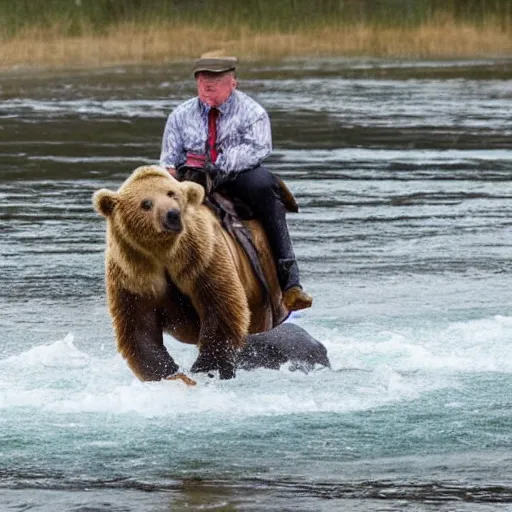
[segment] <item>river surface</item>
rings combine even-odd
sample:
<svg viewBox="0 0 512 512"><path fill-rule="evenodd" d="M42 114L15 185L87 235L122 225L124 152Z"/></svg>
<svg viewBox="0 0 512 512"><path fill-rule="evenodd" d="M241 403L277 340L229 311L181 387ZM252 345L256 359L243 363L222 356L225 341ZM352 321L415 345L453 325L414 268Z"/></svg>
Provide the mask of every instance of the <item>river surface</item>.
<svg viewBox="0 0 512 512"><path fill-rule="evenodd" d="M326 345L334 369L318 369L307 375L288 369L241 372L229 383L200 376L197 388L186 388L178 382L142 383L135 379L116 351L104 294L104 220L92 210L91 195L100 187L116 189L135 167L158 161L161 135L169 110L195 93L187 64L88 71L18 71L1 75L0 97L0 510L69 511L271 510L282 511L486 511L512 510L512 62L412 62L330 60L250 65L241 70L241 88L267 107L273 123L274 151L267 165L287 180L302 210L288 218L306 289L314 296L314 308L291 318ZM186 369L195 359L196 349L165 338L173 357Z"/></svg>

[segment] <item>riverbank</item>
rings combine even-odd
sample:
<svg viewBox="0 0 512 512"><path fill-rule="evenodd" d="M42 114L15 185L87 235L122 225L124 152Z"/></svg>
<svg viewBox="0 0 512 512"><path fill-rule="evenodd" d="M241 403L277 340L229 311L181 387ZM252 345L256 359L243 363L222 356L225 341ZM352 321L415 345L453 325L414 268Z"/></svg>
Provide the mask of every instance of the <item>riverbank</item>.
<svg viewBox="0 0 512 512"><path fill-rule="evenodd" d="M336 56L429 59L477 58L488 57L512 57L512 35L510 30L497 22L478 25L447 19L426 22L414 27L399 27L391 28L361 24L346 26L328 26L290 30L285 32L257 31L248 27L237 27L236 31L225 28L206 29L202 26L191 24L149 24L145 25L125 23L110 27L106 33L102 34L84 32L78 37L63 36L59 27L43 28L30 27L20 31L14 36L4 41L0 48L0 69L37 68L79 68L145 63L161 64L166 62L193 58L205 52L218 52L236 55L245 60L258 59L278 60L293 57L331 57Z"/></svg>

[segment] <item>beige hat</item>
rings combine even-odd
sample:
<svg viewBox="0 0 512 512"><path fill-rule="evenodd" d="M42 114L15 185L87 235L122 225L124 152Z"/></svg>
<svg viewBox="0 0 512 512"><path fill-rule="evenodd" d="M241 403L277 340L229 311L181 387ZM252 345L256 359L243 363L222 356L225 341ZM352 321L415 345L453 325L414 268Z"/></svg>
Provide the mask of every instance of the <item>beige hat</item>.
<svg viewBox="0 0 512 512"><path fill-rule="evenodd" d="M233 71L236 69L237 61L237 57L206 57L197 59L194 66L194 76L198 73L203 71L208 72L217 73L221 73L229 71Z"/></svg>

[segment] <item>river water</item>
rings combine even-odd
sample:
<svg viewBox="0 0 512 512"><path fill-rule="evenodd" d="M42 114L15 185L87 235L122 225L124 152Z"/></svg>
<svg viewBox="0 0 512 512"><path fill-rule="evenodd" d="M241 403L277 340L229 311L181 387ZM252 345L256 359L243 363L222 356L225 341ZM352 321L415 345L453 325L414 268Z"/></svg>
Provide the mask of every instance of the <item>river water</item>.
<svg viewBox="0 0 512 512"><path fill-rule="evenodd" d="M306 289L314 296L314 307L291 319L326 344L333 368L305 375L288 369L239 372L236 380L226 382L200 377L198 387L189 390L179 383L140 383L116 352L105 300L103 275L104 221L91 208L91 194L100 187L117 188L135 167L158 160L161 135L168 111L195 92L186 65L120 68L94 71L16 72L4 74L0 82L0 510L75 511L263 510L318 511L470 511L512 510L512 232L512 62L414 62L328 60L245 66L240 87L266 106L273 122L274 152L267 164L285 179L297 197L302 210L288 218ZM166 344L176 360L187 369L196 357L195 349L166 338Z"/></svg>

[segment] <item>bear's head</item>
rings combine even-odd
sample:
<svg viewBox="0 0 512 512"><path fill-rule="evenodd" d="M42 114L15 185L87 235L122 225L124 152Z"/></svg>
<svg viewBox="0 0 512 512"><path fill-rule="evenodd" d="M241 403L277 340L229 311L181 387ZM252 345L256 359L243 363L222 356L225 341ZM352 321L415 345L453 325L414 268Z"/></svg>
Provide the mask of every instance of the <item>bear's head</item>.
<svg viewBox="0 0 512 512"><path fill-rule="evenodd" d="M183 231L183 218L188 208L200 205L204 199L204 189L198 184L191 182L180 182L171 176L166 169L156 166L144 166L135 170L116 192L106 189L99 189L93 196L94 207L99 213L108 219L110 225L113 230L137 245L147 248L152 245L169 242Z"/></svg>

